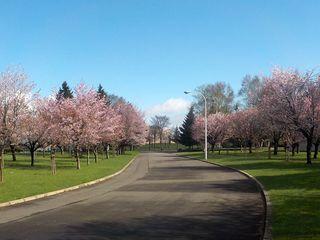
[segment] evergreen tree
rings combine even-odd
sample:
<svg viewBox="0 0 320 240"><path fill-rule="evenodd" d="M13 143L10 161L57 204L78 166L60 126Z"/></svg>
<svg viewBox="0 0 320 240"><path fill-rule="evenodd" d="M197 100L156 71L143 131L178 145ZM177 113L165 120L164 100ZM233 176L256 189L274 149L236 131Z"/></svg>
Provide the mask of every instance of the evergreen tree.
<svg viewBox="0 0 320 240"><path fill-rule="evenodd" d="M73 98L73 93L69 86L68 85L66 81L65 80L62 84L61 88L59 90L57 95L57 99L59 100L63 98L65 99L69 98Z"/></svg>
<svg viewBox="0 0 320 240"><path fill-rule="evenodd" d="M176 127L171 131L173 132L172 136L172 140L176 143L177 149L178 151L180 140L180 132L178 127Z"/></svg>
<svg viewBox="0 0 320 240"><path fill-rule="evenodd" d="M180 143L186 146L190 147L196 144L197 143L192 137L192 124L193 126L195 119L194 108L195 107L191 106L189 111L185 118L185 119L181 127L179 128L180 132Z"/></svg>
<svg viewBox="0 0 320 240"><path fill-rule="evenodd" d="M101 84L99 84L97 92L98 94L98 96L100 99L105 98L106 102L107 105L111 105L112 102L111 101L110 95L109 97L106 91L105 91Z"/></svg>
<svg viewBox="0 0 320 240"><path fill-rule="evenodd" d="M178 127L175 127L173 130L173 135L172 140L176 143L180 143L180 132Z"/></svg>
<svg viewBox="0 0 320 240"><path fill-rule="evenodd" d="M97 92L100 98L104 98L103 97L107 98L107 94L103 88L101 84L99 84Z"/></svg>

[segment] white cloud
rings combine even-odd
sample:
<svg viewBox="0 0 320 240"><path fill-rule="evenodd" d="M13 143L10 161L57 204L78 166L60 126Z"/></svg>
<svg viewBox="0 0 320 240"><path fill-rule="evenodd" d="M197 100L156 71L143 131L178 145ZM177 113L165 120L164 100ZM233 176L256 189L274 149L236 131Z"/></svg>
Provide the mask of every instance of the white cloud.
<svg viewBox="0 0 320 240"><path fill-rule="evenodd" d="M151 117L155 116L156 115L165 115L169 117L170 119L171 126L176 126L181 125L182 122L191 104L191 102L185 99L181 98L172 98L170 99L169 99L163 103L155 105L150 108L146 110L145 114L148 122L150 121Z"/></svg>

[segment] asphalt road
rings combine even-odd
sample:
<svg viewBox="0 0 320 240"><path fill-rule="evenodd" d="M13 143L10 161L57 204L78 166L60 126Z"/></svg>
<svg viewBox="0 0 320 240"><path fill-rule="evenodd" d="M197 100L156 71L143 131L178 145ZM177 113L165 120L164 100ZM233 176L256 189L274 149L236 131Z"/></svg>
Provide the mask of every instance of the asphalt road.
<svg viewBox="0 0 320 240"><path fill-rule="evenodd" d="M110 180L94 186L13 207L5 208L0 210L0 239L38 240L45 239L56 239L75 240L92 239L96 240L109 239L180 239L190 239L243 240L260 239L262 232L264 208L262 198L254 182L243 175L234 171L195 160L164 153L143 153L136 160L125 172Z"/></svg>

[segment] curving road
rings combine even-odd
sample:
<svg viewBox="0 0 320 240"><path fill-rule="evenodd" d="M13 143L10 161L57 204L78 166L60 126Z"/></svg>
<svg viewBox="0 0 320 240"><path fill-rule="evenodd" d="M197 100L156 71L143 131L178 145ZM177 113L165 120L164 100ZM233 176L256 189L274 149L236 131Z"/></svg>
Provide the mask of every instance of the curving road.
<svg viewBox="0 0 320 240"><path fill-rule="evenodd" d="M27 203L13 207L0 209L0 239L22 239L27 240L56 239L75 240L92 239L96 240L107 239L144 239L148 240L157 239L194 239L257 240L261 237L264 215L264 205L259 191L254 182L238 172L202 162L164 153L142 153L125 172L110 180L94 186L48 198Z"/></svg>

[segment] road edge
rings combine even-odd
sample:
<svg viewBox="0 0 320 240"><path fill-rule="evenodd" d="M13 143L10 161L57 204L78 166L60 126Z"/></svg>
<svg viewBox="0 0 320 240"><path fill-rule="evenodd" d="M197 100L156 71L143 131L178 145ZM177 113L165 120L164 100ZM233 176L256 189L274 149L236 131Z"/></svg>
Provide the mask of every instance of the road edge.
<svg viewBox="0 0 320 240"><path fill-rule="evenodd" d="M269 195L262 183L255 178L255 177L248 173L242 170L227 166L217 163L207 161L199 158L187 156L182 156L184 157L200 161L214 165L228 169L230 169L238 172L253 180L256 184L260 191L264 204L265 214L264 218L263 235L261 239L262 240L272 240L272 224L271 226L272 218L271 220L272 212L272 203L271 203ZM181 155L177 155L180 156L181 158Z"/></svg>
<svg viewBox="0 0 320 240"><path fill-rule="evenodd" d="M0 208L2 208L19 204L27 202L48 197L75 190L86 187L91 186L110 179L120 174L126 170L135 160L140 154L139 152L135 157L130 160L123 168L116 172L110 175L94 180L84 183L70 187L53 191L45 193L35 195L19 199L6 202L2 203L0 203Z"/></svg>

